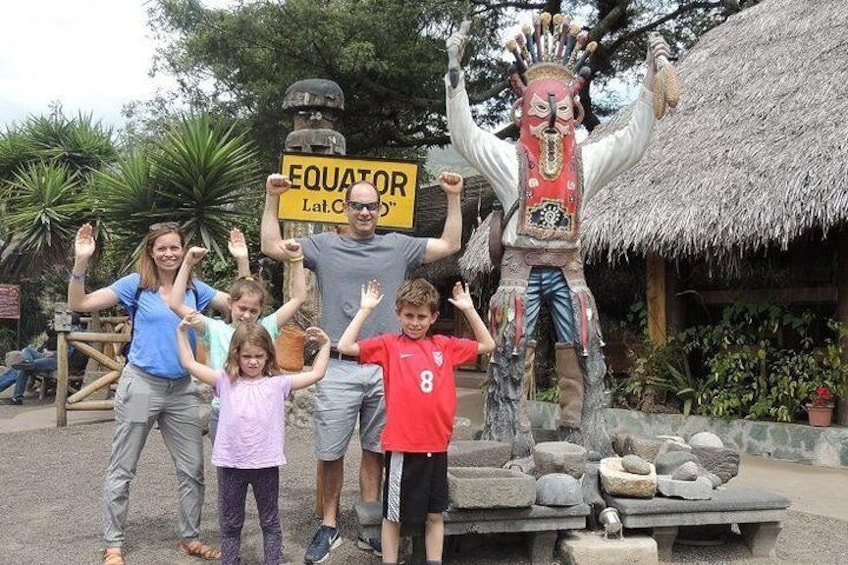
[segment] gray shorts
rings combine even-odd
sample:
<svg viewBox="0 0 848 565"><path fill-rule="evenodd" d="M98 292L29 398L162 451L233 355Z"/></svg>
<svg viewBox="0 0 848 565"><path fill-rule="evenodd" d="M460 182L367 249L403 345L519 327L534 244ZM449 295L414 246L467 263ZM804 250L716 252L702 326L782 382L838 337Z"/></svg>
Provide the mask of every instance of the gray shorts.
<svg viewBox="0 0 848 565"><path fill-rule="evenodd" d="M360 440L362 449L382 454L381 435L385 420L385 409L381 366L373 365L361 365L356 362L331 359L325 377L316 384L314 418L316 456L319 460L334 461L344 456L358 421Z"/></svg>

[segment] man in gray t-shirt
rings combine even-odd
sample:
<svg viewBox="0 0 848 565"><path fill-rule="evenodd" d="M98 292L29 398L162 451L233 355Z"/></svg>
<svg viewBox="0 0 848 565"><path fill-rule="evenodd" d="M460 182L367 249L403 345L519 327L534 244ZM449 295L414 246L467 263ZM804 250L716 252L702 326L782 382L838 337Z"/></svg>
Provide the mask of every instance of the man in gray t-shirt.
<svg viewBox="0 0 848 565"><path fill-rule="evenodd" d="M281 237L278 218L279 196L290 187L289 179L279 174L271 174L266 181L266 201L261 224L262 252L279 261L304 260L304 265L315 273L322 296L321 326L335 345L359 308L362 288L368 281L377 279L389 299L382 301L362 330L361 338L399 331L393 297L410 270L452 254L460 249L462 220L460 202L463 180L461 176L444 172L438 179L447 196L447 216L441 238L417 238L395 233L380 235L375 233L379 217L380 194L372 184L360 180L346 189L344 211L348 219L349 230L346 234L325 233L298 239L304 255L294 256ZM360 473L361 497L363 501L379 501L383 464L380 437L384 421L384 411L381 369L374 365L359 365L356 359L341 355L334 348L325 378L316 385L315 428L316 455L320 463L323 492L323 521L307 549L305 560L307 564L322 562L331 549L338 545L337 510L343 479L343 459L358 420L362 450ZM361 539L357 541L360 548L380 552L380 540Z"/></svg>

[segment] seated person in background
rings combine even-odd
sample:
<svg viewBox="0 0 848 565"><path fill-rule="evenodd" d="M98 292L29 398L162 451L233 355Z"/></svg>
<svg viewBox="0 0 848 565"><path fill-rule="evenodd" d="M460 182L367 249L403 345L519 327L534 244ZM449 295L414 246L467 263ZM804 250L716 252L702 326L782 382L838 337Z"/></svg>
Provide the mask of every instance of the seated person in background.
<svg viewBox="0 0 848 565"><path fill-rule="evenodd" d="M57 367L56 351L57 336L51 325L47 340L40 349L30 345L21 350L21 361L14 364L0 376L0 393L15 383L15 388L10 403L16 405L22 405L29 375L36 373L53 373ZM68 350L69 371L79 371L85 368L87 361L87 357L70 344ZM72 318L72 330L77 331L81 330L79 314L73 313Z"/></svg>

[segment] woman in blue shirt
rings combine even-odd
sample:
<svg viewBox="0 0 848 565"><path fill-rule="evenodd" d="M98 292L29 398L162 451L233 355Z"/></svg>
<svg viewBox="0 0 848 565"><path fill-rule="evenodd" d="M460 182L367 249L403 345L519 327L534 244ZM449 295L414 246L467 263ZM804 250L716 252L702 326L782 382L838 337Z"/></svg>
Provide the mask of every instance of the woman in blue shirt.
<svg viewBox="0 0 848 565"><path fill-rule="evenodd" d="M124 528L128 509L129 485L135 474L137 462L150 430L157 422L176 469L179 492L179 525L181 540L178 548L184 553L207 559L217 559L221 552L204 544L199 538L199 527L205 487L203 470L202 435L195 384L179 363L175 335L179 319L162 298L168 296L184 256L186 238L176 222L152 224L144 242L144 250L137 264L137 271L118 280L109 286L86 294L84 282L86 269L95 247L91 224L85 224L78 231L75 243L75 261L68 288L69 309L80 312L95 312L121 303L128 312L133 322L132 340L115 395L115 432L103 493L101 515L105 565L123 565ZM185 301L192 309L202 310L210 305L225 312L228 296L195 279L186 292Z"/></svg>

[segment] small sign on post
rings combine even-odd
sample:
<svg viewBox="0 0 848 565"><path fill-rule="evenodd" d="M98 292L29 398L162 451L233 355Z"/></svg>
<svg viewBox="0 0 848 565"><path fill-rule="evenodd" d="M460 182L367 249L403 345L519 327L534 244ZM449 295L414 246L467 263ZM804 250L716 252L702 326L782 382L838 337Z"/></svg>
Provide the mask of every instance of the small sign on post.
<svg viewBox="0 0 848 565"><path fill-rule="evenodd" d="M365 159L352 157L284 152L281 159L281 173L289 178L292 187L280 197L279 218L286 220L343 224L348 222L344 212L346 187L358 181L368 181L375 186L380 195L379 227L409 230L414 229L414 214L418 180L418 163L414 161L379 159Z"/></svg>
<svg viewBox="0 0 848 565"><path fill-rule="evenodd" d="M19 285L5 284L0 284L0 318L5 319L20 319L21 293Z"/></svg>

